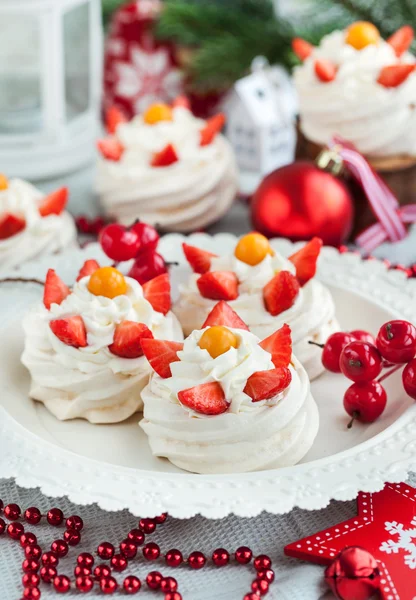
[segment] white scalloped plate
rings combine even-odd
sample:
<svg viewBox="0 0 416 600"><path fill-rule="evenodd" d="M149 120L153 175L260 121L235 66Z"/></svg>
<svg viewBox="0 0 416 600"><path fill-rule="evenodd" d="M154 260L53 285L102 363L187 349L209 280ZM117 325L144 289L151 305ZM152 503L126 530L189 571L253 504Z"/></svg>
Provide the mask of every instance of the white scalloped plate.
<svg viewBox="0 0 416 600"><path fill-rule="evenodd" d="M128 509L136 515L149 516L166 511L176 517L187 518L199 513L210 518L220 518L232 513L241 516L254 516L264 510L274 513L284 513L297 506L307 509L321 509L332 499L351 500L361 491L373 492L382 488L385 481L398 482L405 479L409 471L416 470L416 405L403 393L398 373L387 381L388 406L381 419L370 425L356 424L351 431L346 429L346 416L342 407L342 395L349 383L341 376L326 373L311 385L319 407L321 422L316 442L301 464L288 468L251 473L212 476L194 475L180 471L165 460L152 457L144 434L137 425L137 416L122 424L98 427L80 420L59 422L41 405L28 399L29 376L18 360L24 343L19 320L28 306L40 298L41 288L27 284L0 285L1 333L0 360L0 477L13 477L22 487L40 487L45 494L52 496L66 495L78 504L96 503L106 510ZM416 323L416 281L406 279L402 272L387 270L383 262L363 261L355 254L340 254L334 249L324 248L320 263L318 277L332 289L341 325L346 329L363 328L375 332L383 322L393 317L404 317ZM68 283L73 280L82 262L88 257L108 263L96 243L83 250L72 251L22 266L19 273L27 276L44 278L47 268L54 267ZM171 272L174 286L189 273L181 251L182 235L173 234L163 237L160 250L168 260L182 263ZM203 234L193 234L190 242L218 253L232 252L236 238L228 233L213 237ZM285 240L273 240L273 247L287 255L293 251L293 246Z"/></svg>

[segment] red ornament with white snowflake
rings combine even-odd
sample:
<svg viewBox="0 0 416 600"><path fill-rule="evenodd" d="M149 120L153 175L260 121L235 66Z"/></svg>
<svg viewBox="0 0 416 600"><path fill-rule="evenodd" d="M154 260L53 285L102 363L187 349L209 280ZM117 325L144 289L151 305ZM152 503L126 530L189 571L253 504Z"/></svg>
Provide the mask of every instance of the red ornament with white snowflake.
<svg viewBox="0 0 416 600"><path fill-rule="evenodd" d="M358 546L367 550L377 561L380 575L378 589L381 600L414 600L416 592L416 489L404 483L398 484L387 484L382 491L375 493L360 493L357 500L358 515L346 521L295 542L285 547L285 555L324 565L331 564L341 551L348 546ZM344 596L344 600L356 600L356 596Z"/></svg>
<svg viewBox="0 0 416 600"><path fill-rule="evenodd" d="M173 45L155 40L153 29L162 6L160 0L135 0L124 5L115 12L111 21L105 47L104 72L104 110L116 105L129 118L142 112L150 105L156 102L170 102L183 92L183 76L175 61Z"/></svg>

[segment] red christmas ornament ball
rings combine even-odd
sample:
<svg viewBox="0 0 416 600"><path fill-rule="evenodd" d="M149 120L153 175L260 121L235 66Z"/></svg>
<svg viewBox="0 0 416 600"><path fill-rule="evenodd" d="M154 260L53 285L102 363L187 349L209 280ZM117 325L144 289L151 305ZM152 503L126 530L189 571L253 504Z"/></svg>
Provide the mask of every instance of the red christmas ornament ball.
<svg viewBox="0 0 416 600"><path fill-rule="evenodd" d="M325 570L325 580L338 600L369 600L375 593L379 586L379 572L377 562L373 556L363 548L357 547L348 547L343 550L332 564Z"/></svg>
<svg viewBox="0 0 416 600"><path fill-rule="evenodd" d="M265 177L254 195L251 206L251 215L255 229L270 237L285 237L295 241L309 239L315 236L321 237L325 245L339 246L347 239L351 231L353 215L353 203L350 193L344 183L329 173L320 169L312 162L300 161L279 168Z"/></svg>

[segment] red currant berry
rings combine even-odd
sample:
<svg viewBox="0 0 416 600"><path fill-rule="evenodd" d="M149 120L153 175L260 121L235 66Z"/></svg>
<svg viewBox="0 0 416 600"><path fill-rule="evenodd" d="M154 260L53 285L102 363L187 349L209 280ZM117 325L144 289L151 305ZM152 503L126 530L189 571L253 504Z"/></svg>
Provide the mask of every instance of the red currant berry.
<svg viewBox="0 0 416 600"><path fill-rule="evenodd" d="M11 521L15 521L18 520L21 515L21 510L19 506L16 504L12 503L5 506L4 510L4 514L7 519Z"/></svg>
<svg viewBox="0 0 416 600"><path fill-rule="evenodd" d="M123 583L123 588L126 594L133 594L138 593L141 588L141 583L140 579L134 576L129 576L127 577L126 577Z"/></svg>
<svg viewBox="0 0 416 600"><path fill-rule="evenodd" d="M341 353L340 362L340 368L344 375L355 382L365 382L373 380L380 374L382 367L382 360L379 352L376 347L365 342L357 341L353 341L346 346Z"/></svg>
<svg viewBox="0 0 416 600"><path fill-rule="evenodd" d="M145 223L141 222L137 222L131 227L131 231L135 232L138 236L140 241L140 247L139 252L146 251L150 250L155 251L157 247L159 240L159 236L155 228Z"/></svg>
<svg viewBox="0 0 416 600"><path fill-rule="evenodd" d="M97 217L91 222L90 227L91 233L95 235L99 235L99 234L106 225L106 221L101 217Z"/></svg>
<svg viewBox="0 0 416 600"><path fill-rule="evenodd" d="M94 576L98 579L111 576L112 571L110 567L109 566L104 564L99 564L101 565L97 565L94 569Z"/></svg>
<svg viewBox="0 0 416 600"><path fill-rule="evenodd" d="M203 553L199 552L200 551L195 551L190 554L188 558L188 562L189 566L193 569L198 570L204 567L206 562L206 558Z"/></svg>
<svg viewBox="0 0 416 600"><path fill-rule="evenodd" d="M77 227L80 232L86 234L90 233L90 222L88 217L84 215L80 215L75 219L76 225Z"/></svg>
<svg viewBox="0 0 416 600"><path fill-rule="evenodd" d="M106 226L100 231L99 240L103 250L108 257L117 262L127 261L136 257L140 248L141 242L139 237L136 231L127 229L127 228L119 224L114 223Z"/></svg>
<svg viewBox="0 0 416 600"><path fill-rule="evenodd" d="M43 565L48 566L57 567L59 563L59 559L58 555L54 552L53 551L49 551L44 553L41 558L42 562Z"/></svg>
<svg viewBox="0 0 416 600"><path fill-rule="evenodd" d="M244 596L243 600L259 600L259 595L256 593L249 593Z"/></svg>
<svg viewBox="0 0 416 600"><path fill-rule="evenodd" d="M136 546L139 546L143 544L145 540L145 536L143 532L138 529L134 529L129 532L128 537L129 540L136 544Z"/></svg>
<svg viewBox="0 0 416 600"><path fill-rule="evenodd" d="M26 587L36 587L39 585L40 581L40 576L36 573L30 572L32 573L27 573L23 576L22 581L23 586Z"/></svg>
<svg viewBox="0 0 416 600"><path fill-rule="evenodd" d="M416 359L413 359L406 365L403 371L402 376L403 385L406 392L410 397L416 400Z"/></svg>
<svg viewBox="0 0 416 600"><path fill-rule="evenodd" d="M229 563L230 557L229 552L223 548L219 548L215 550L214 551L212 555L212 560L215 566L221 567L226 565Z"/></svg>
<svg viewBox="0 0 416 600"><path fill-rule="evenodd" d="M39 600L41 596L41 593L38 587L28 587L24 589L23 595L23 599L26 600Z"/></svg>
<svg viewBox="0 0 416 600"><path fill-rule="evenodd" d="M380 329L377 338L377 347L384 359L392 363L404 363L408 362L414 358L416 353L416 328L409 322L402 320L393 320L383 325Z"/></svg>
<svg viewBox="0 0 416 600"><path fill-rule="evenodd" d="M344 395L344 407L346 412L353 418L348 426L350 428L355 419L365 423L373 422L383 413L387 400L387 395L382 385L374 380L370 382L355 383L348 388Z"/></svg>
<svg viewBox="0 0 416 600"><path fill-rule="evenodd" d="M97 553L100 558L104 560L109 560L114 556L115 550L114 546L108 542L104 542L99 545L97 549Z"/></svg>
<svg viewBox="0 0 416 600"><path fill-rule="evenodd" d="M129 539L127 538L120 543L120 553L125 557L129 559L131 559L135 557L137 553L137 545Z"/></svg>
<svg viewBox="0 0 416 600"><path fill-rule="evenodd" d="M36 572L39 570L40 566L39 562L33 559L29 559L27 558L23 561L22 566L22 568L25 573L31 573Z"/></svg>
<svg viewBox="0 0 416 600"><path fill-rule="evenodd" d="M175 578L169 576L169 577L163 577L160 583L160 587L161 591L165 593L178 591L177 590L178 586L178 584Z"/></svg>
<svg viewBox="0 0 416 600"><path fill-rule="evenodd" d="M109 576L110 577L105 577L100 580L100 585L101 591L105 594L111 594L115 593L118 587L118 583L117 582L113 577Z"/></svg>
<svg viewBox="0 0 416 600"><path fill-rule="evenodd" d="M25 547L24 554L25 552L25 557L29 559L40 560L42 554L42 550L40 546L36 544L32 544L32 545Z"/></svg>
<svg viewBox="0 0 416 600"><path fill-rule="evenodd" d="M70 579L65 575L57 575L53 580L53 584L54 588L57 593L67 593L70 589Z"/></svg>
<svg viewBox="0 0 416 600"><path fill-rule="evenodd" d="M73 529L77 531L81 531L82 530L84 525L83 522L82 518L76 515L74 515L69 517L66 521L66 528L69 529Z"/></svg>
<svg viewBox="0 0 416 600"><path fill-rule="evenodd" d="M75 577L77 577L90 576L92 571L91 572L91 568L85 567L83 567L79 565L77 565L74 569L74 573Z"/></svg>
<svg viewBox="0 0 416 600"><path fill-rule="evenodd" d="M20 543L23 548L25 548L30 545L37 544L37 539L36 535L31 532L23 533L20 539Z"/></svg>
<svg viewBox="0 0 416 600"><path fill-rule="evenodd" d="M322 363L326 370L337 373L341 372L339 361L341 353L344 347L351 342L354 341L354 337L350 333L340 332L336 332L328 338L324 346L322 354Z"/></svg>
<svg viewBox="0 0 416 600"><path fill-rule="evenodd" d="M0 512L2 511L4 507L4 503L3 500L0 499Z"/></svg>
<svg viewBox="0 0 416 600"><path fill-rule="evenodd" d="M88 576L81 576L77 577L75 583L78 590L83 593L87 593L87 592L91 591L94 585L94 581L91 576L86 575Z"/></svg>
<svg viewBox="0 0 416 600"><path fill-rule="evenodd" d="M156 524L163 524L166 520L168 516L168 514L166 513L162 513L162 514L154 518Z"/></svg>
<svg viewBox="0 0 416 600"><path fill-rule="evenodd" d="M148 574L146 578L146 583L149 588L153 590L157 590L160 588L161 582L163 578L160 572L154 571L153 571L149 573Z"/></svg>
<svg viewBox="0 0 416 600"><path fill-rule="evenodd" d="M271 568L272 562L270 558L266 555L259 555L255 559L254 558L253 565L256 570L256 571L263 570Z"/></svg>
<svg viewBox="0 0 416 600"><path fill-rule="evenodd" d="M254 593L259 593L261 596L266 595L269 589L269 582L264 579L260 579L256 578L251 585L251 587Z"/></svg>
<svg viewBox="0 0 416 600"><path fill-rule="evenodd" d="M237 549L235 553L235 558L238 563L243 564L247 564L251 561L253 554L250 548L246 547L247 546L242 546Z"/></svg>
<svg viewBox="0 0 416 600"><path fill-rule="evenodd" d="M57 526L61 525L64 519L64 516L62 511L58 508L53 508L48 511L48 512L46 516L48 523L53 526Z"/></svg>
<svg viewBox="0 0 416 600"><path fill-rule="evenodd" d="M155 532L156 528L156 523L154 519L151 519L147 518L145 519L141 519L139 523L139 528L146 534L151 534Z"/></svg>
<svg viewBox="0 0 416 600"><path fill-rule="evenodd" d="M47 566L43 566L40 571L40 576L42 580L46 583L50 583L57 575L57 570L55 567Z"/></svg>
<svg viewBox="0 0 416 600"><path fill-rule="evenodd" d="M376 341L374 336L370 333L364 330L354 330L349 333L356 339L356 340L366 342L373 345L376 345Z"/></svg>
<svg viewBox="0 0 416 600"><path fill-rule="evenodd" d="M22 523L17 522L15 523L10 523L7 527L7 533L11 539L18 540L20 540L21 535L24 533L24 527Z"/></svg>
<svg viewBox="0 0 416 600"><path fill-rule="evenodd" d="M79 531L73 529L69 529L64 532L64 540L71 546L75 546L79 544L81 540L81 535Z"/></svg>
<svg viewBox="0 0 416 600"><path fill-rule="evenodd" d="M182 595L178 592L167 592L169 593L165 594L164 600L182 600Z"/></svg>
<svg viewBox="0 0 416 600"><path fill-rule="evenodd" d="M148 281L158 276L167 272L165 262L162 256L152 250L140 253L129 272L128 276L138 281L142 285Z"/></svg>
<svg viewBox="0 0 416 600"><path fill-rule="evenodd" d="M77 558L77 564L82 567L86 567L91 569L94 564L94 558L92 554L86 552L82 552Z"/></svg>
<svg viewBox="0 0 416 600"><path fill-rule="evenodd" d="M34 525L38 524L41 520L42 517L39 509L35 507L29 507L24 513L24 517L26 521L27 522Z"/></svg>
<svg viewBox="0 0 416 600"><path fill-rule="evenodd" d="M4 534L4 533L6 529L6 523L1 517L0 520L0 535Z"/></svg>
<svg viewBox="0 0 416 600"><path fill-rule="evenodd" d="M68 554L69 548L67 542L61 539L58 539L51 543L51 551L55 553L60 557L64 557Z"/></svg>
<svg viewBox="0 0 416 600"><path fill-rule="evenodd" d="M144 558L147 560L156 560L159 558L160 554L160 550L159 546L155 543L154 542L150 542L145 545L142 550Z"/></svg>
<svg viewBox="0 0 416 600"><path fill-rule="evenodd" d="M171 549L166 553L165 558L166 564L171 567L176 567L180 565L183 561L183 556L181 552L179 550L175 549Z"/></svg>
<svg viewBox="0 0 416 600"><path fill-rule="evenodd" d="M115 554L112 558L110 562L112 568L116 571L120 572L125 570L128 566L128 561L123 555L119 554Z"/></svg>

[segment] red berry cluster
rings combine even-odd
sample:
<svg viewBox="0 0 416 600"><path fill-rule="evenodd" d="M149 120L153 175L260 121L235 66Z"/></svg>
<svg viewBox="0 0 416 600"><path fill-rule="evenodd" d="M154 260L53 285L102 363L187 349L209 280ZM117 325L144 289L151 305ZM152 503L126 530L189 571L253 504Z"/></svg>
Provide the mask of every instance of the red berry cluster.
<svg viewBox="0 0 416 600"><path fill-rule="evenodd" d="M85 235L98 236L100 232L106 225L106 220L102 217L98 217L91 219L85 215L79 215L75 220L77 228L79 232Z"/></svg>
<svg viewBox="0 0 416 600"><path fill-rule="evenodd" d="M387 394L381 382L394 372L406 364L402 376L404 388L408 395L416 400L416 329L409 321L399 320L394 320L386 323L381 327L375 340L371 334L361 330L353 331L349 333L339 332L334 334L329 337L323 348L322 361L326 369L333 372L341 372L348 378L354 382L346 391L344 395L344 407L346 411L352 418L349 428L355 419L367 423L375 421L383 412L387 402ZM381 369L394 367L380 377Z"/></svg>
<svg viewBox="0 0 416 600"><path fill-rule="evenodd" d="M156 251L159 240L159 236L155 228L145 223L137 222L130 227L126 227L119 224L109 224L102 229L99 236L99 240L103 250L107 256L117 263L127 261L134 259L134 263L129 272L128 275L142 284L162 274L167 272L166 264L162 256Z"/></svg>
<svg viewBox="0 0 416 600"><path fill-rule="evenodd" d="M113 544L105 541L98 545L95 555L102 561L109 561L109 564L101 563L95 565L96 557L88 552L82 552L77 557L73 577L63 574L58 574L60 559L65 557L70 551L70 547L78 545L81 540L81 532L84 526L82 518L75 515L66 519L60 509L53 508L43 515L37 507L30 507L22 513L21 508L16 504L4 505L0 499L0 511L10 524L0 517L0 535L7 533L12 540L19 541L24 553L22 567L24 574L22 579L23 589L22 600L39 600L41 596L40 584L52 585L56 594L64 594L73 590L84 594L92 591L110 595L121 589L128 595L137 594L142 586L141 580L133 575L125 576L121 585L113 575L126 570L131 560L135 559L141 545L144 561L154 561L162 558L168 567L178 567L183 564L194 570L202 569L208 562L207 558L201 551L192 551L186 559L179 549L171 549L163 554L158 544L151 542L144 543L146 536L154 533L158 525L163 524L167 518L166 513L154 518L141 519L137 528L131 530L119 545L118 553ZM260 555L253 559L252 549L242 545L234 553L235 562L247 566L252 560L256 575L251 586L252 591L244 596L244 600L260 600L260 596L266 595L275 577L271 559L266 555ZM144 579L148 588L162 593L165 600L182 600L182 596L178 591L178 582L174 577L162 575L159 571L151 570ZM26 530L21 520L31 525L37 525L44 518L51 526L58 527L64 523L66 528L61 539L53 541L48 552L42 549L35 534ZM223 548L217 548L212 554L211 559L213 566L220 567L228 565L231 560L230 552Z"/></svg>

